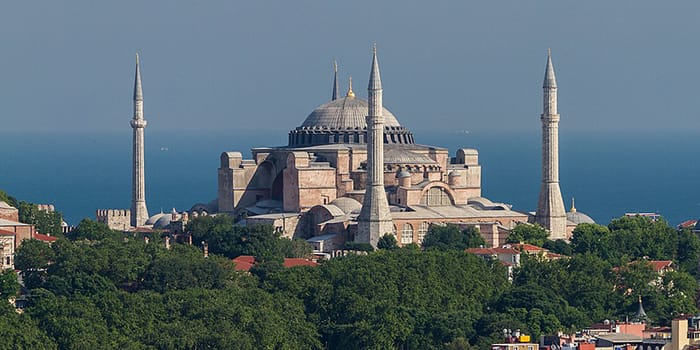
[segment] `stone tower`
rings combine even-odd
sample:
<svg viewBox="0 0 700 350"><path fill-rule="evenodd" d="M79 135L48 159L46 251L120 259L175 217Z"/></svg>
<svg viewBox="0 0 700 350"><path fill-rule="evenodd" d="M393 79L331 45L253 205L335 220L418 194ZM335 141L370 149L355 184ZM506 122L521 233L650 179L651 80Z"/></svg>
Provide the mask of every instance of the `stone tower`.
<svg viewBox="0 0 700 350"><path fill-rule="evenodd" d="M368 87L368 114L366 118L367 128L367 181L365 194L361 211L358 217L358 230L356 241L372 244L375 248L381 235L394 232L383 181L384 173L384 121L382 99L382 89L376 50L376 45L373 50L373 59Z"/></svg>
<svg viewBox="0 0 700 350"><path fill-rule="evenodd" d="M536 222L545 228L550 232L550 239L567 239L566 230L566 214L561 193L559 181L558 125L560 118L557 109L557 86L550 51L548 51L547 63L543 86L544 93L543 104L543 112L541 116L542 128L542 178L541 187L536 215Z"/></svg>
<svg viewBox="0 0 700 350"><path fill-rule="evenodd" d="M145 174L144 169L145 165L144 158L144 130L148 122L144 119L143 112L143 97L138 54L136 54L136 63L134 93L133 97L134 109L134 116L130 123L133 130L133 163L132 186L131 223L132 227L138 227L144 225L149 218L145 200Z"/></svg>

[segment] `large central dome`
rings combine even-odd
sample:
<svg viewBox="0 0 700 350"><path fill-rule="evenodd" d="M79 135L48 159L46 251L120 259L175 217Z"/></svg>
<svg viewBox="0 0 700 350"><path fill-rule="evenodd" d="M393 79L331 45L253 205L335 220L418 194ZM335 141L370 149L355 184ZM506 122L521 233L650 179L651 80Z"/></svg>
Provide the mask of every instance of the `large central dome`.
<svg viewBox="0 0 700 350"><path fill-rule="evenodd" d="M367 136L366 116L368 115L368 101L356 98L351 89L345 97L336 99L317 107L305 120L302 125L289 132L289 147L302 147L332 144L365 144ZM383 107L384 125L384 144L414 144L412 133L401 125L393 114Z"/></svg>
<svg viewBox="0 0 700 350"><path fill-rule="evenodd" d="M313 128L346 129L366 129L367 125L365 119L368 113L368 102L362 99L350 96L337 99L324 104L314 109L310 115L306 118L301 127ZM383 115L385 119L385 127L399 127L401 126L395 116L387 109L383 108Z"/></svg>

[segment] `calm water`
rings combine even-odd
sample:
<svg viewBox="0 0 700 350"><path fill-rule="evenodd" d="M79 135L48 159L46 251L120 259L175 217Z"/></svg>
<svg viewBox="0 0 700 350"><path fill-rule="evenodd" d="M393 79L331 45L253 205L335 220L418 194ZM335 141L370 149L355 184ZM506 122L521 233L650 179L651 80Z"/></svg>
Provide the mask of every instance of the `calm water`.
<svg viewBox="0 0 700 350"><path fill-rule="evenodd" d="M628 212L654 211L660 213L674 224L686 219L700 217L700 188L696 181L700 166L696 160L700 150L700 139L691 134L667 134L567 133L560 136L560 178L567 211L571 204L571 197L575 197L577 209L588 214L601 224ZM52 134L48 133L0 134L0 188L20 199L40 203L54 203L72 225L84 217L94 218L94 210L100 208L126 208L130 207L131 173L131 132L127 131L113 134ZM250 158L250 147L286 145L286 132L168 132L146 131L146 187L149 212L189 209L195 203L212 201L216 195L218 159L222 151L239 150ZM478 148L483 174L483 195L493 200L513 204L515 210L530 211L535 210L540 182L540 154L539 133L453 132L428 132L414 131L418 143L448 147L452 156L458 147Z"/></svg>

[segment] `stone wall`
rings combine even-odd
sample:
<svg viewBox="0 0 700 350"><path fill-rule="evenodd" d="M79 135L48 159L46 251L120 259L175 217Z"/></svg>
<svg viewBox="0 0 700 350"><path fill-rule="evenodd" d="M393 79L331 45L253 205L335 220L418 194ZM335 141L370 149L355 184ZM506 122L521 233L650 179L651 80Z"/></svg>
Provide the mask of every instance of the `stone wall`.
<svg viewBox="0 0 700 350"><path fill-rule="evenodd" d="M110 229L124 231L129 230L131 226L131 211L128 209L97 209L96 212L96 221L102 223L106 224Z"/></svg>

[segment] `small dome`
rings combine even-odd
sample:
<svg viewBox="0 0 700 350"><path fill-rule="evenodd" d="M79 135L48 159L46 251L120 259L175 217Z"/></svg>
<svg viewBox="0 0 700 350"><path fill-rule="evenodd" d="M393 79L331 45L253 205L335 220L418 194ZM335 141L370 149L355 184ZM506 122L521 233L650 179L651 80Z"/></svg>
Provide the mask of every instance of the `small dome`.
<svg viewBox="0 0 700 350"><path fill-rule="evenodd" d="M365 129L367 126L365 118L368 114L368 102L362 99L353 97L343 97L329 102L318 107L306 118L300 127L321 128L350 129ZM383 107L383 114L385 121L384 125L387 127L396 126L400 126L399 122L393 114L387 109Z"/></svg>
<svg viewBox="0 0 700 350"><path fill-rule="evenodd" d="M572 211L574 212L567 212L567 220L577 225L583 223L595 224L595 222L592 218L585 214L581 212L577 211Z"/></svg>
<svg viewBox="0 0 700 350"><path fill-rule="evenodd" d="M351 198L347 197L339 197L329 203L334 205L340 209L346 214L350 214L354 211L359 211L362 206L360 202Z"/></svg>
<svg viewBox="0 0 700 350"><path fill-rule="evenodd" d="M145 225L154 225L158 220L164 216L170 216L170 214L160 213L152 216L146 221Z"/></svg>
<svg viewBox="0 0 700 350"><path fill-rule="evenodd" d="M457 171L450 171L450 174L449 172L448 177L459 177L462 175Z"/></svg>
<svg viewBox="0 0 700 350"><path fill-rule="evenodd" d="M408 171L404 170L397 173L396 178L404 178L411 177L411 175Z"/></svg>
<svg viewBox="0 0 700 350"><path fill-rule="evenodd" d="M153 225L154 230L155 229L167 229L170 224L172 219L172 215L167 214L169 215L164 215L157 220Z"/></svg>

